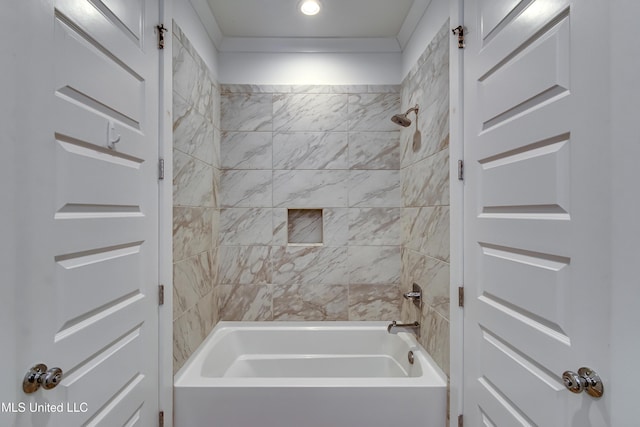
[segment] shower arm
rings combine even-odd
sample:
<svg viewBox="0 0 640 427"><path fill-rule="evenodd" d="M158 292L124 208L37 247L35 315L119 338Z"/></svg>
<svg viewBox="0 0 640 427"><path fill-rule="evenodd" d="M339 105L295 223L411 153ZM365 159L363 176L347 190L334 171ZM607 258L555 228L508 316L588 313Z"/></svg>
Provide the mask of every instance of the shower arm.
<svg viewBox="0 0 640 427"><path fill-rule="evenodd" d="M404 114L405 118L410 112L414 111L417 117L419 110L419 106L417 103L416 105L408 110Z"/></svg>

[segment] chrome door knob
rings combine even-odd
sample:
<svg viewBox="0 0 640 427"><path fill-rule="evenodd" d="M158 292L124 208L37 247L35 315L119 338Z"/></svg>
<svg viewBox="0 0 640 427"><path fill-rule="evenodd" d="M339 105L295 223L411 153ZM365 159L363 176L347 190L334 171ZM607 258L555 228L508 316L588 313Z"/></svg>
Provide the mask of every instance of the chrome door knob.
<svg viewBox="0 0 640 427"><path fill-rule="evenodd" d="M598 398L602 396L604 391L603 383L597 373L591 369L586 367L583 367L578 370L578 374L572 371L565 371L562 376L563 382L566 388L573 393L580 393L584 391L592 397Z"/></svg>
<svg viewBox="0 0 640 427"><path fill-rule="evenodd" d="M63 375L63 371L59 368L55 367L55 368L48 369L46 365L42 364L37 364L30 369L26 374L23 380L23 391L28 394L35 392L42 386L46 391L54 388L61 382Z"/></svg>

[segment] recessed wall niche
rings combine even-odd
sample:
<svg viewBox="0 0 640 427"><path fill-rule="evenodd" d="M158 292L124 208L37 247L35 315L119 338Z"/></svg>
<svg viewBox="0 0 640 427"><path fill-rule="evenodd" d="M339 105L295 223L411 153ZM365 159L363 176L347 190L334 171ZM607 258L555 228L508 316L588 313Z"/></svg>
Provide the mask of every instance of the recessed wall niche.
<svg viewBox="0 0 640 427"><path fill-rule="evenodd" d="M292 245L321 245L323 242L323 209L288 209L288 243Z"/></svg>

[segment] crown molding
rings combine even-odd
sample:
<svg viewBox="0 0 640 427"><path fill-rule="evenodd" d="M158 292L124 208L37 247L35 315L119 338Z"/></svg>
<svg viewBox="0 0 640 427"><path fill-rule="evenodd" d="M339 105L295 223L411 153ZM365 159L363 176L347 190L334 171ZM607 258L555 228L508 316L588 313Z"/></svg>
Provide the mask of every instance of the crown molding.
<svg viewBox="0 0 640 427"><path fill-rule="evenodd" d="M196 12L205 29L213 43L218 49L222 42L224 37L207 0L189 0L192 6Z"/></svg>
<svg viewBox="0 0 640 427"><path fill-rule="evenodd" d="M415 0L410 9L397 36L398 42L402 50L404 50L411 38L421 20L425 14L432 0Z"/></svg>

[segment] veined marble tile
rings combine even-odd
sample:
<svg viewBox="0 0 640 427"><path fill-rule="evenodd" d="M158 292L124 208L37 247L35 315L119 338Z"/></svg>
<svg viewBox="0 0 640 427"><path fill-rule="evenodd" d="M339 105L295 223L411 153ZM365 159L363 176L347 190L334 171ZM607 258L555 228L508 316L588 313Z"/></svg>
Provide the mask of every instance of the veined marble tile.
<svg viewBox="0 0 640 427"><path fill-rule="evenodd" d="M348 320L348 289L346 285L335 285L327 284L317 285L313 284L294 285L273 285L273 320L328 321Z"/></svg>
<svg viewBox="0 0 640 427"><path fill-rule="evenodd" d="M273 236L272 209L268 208L231 208L220 210L220 244L229 246L252 245L271 245Z"/></svg>
<svg viewBox="0 0 640 427"><path fill-rule="evenodd" d="M219 315L221 320L234 321L267 321L273 319L272 306L272 297L271 286L267 285L241 284L234 284L230 285L221 285L218 290L218 299Z"/></svg>
<svg viewBox="0 0 640 427"><path fill-rule="evenodd" d="M172 72L173 90L181 96L185 100L190 101L193 90L196 86L196 82L199 74L199 69L198 65L188 51L178 39L174 36L172 39Z"/></svg>
<svg viewBox="0 0 640 427"><path fill-rule="evenodd" d="M288 219L287 223L288 227L288 243L293 244L321 244L323 240L323 217L321 209L290 209L288 212Z"/></svg>
<svg viewBox="0 0 640 427"><path fill-rule="evenodd" d="M436 207L410 208L404 208L402 216L403 241L407 248L417 251L425 255L448 262L450 258L450 227L449 206L438 206Z"/></svg>
<svg viewBox="0 0 640 427"><path fill-rule="evenodd" d="M222 169L271 169L273 165L272 156L272 132L232 132L227 131L222 132L221 149Z"/></svg>
<svg viewBox="0 0 640 427"><path fill-rule="evenodd" d="M275 133L273 137L273 169L347 169L348 159L348 150L347 133L343 132L299 132L291 133Z"/></svg>
<svg viewBox="0 0 640 427"><path fill-rule="evenodd" d="M401 281L403 289L411 290L412 283L416 283L422 287L423 293L423 300L444 317L449 319L450 297L449 291L450 283L450 265L444 262L405 248L402 253L402 277Z"/></svg>
<svg viewBox="0 0 640 427"><path fill-rule="evenodd" d="M329 171L302 171L298 170L288 171L275 170L273 174L273 207L313 208L334 207L347 207L347 183L348 171L333 170Z"/></svg>
<svg viewBox="0 0 640 427"><path fill-rule="evenodd" d="M367 92L370 93L390 93L399 94L401 89L401 85L369 85L367 88Z"/></svg>
<svg viewBox="0 0 640 427"><path fill-rule="evenodd" d="M268 170L228 170L222 171L221 180L221 207L272 207L272 171Z"/></svg>
<svg viewBox="0 0 640 427"><path fill-rule="evenodd" d="M351 208L349 211L349 245L361 246L401 245L401 224L400 220L401 216L402 208Z"/></svg>
<svg viewBox="0 0 640 427"><path fill-rule="evenodd" d="M402 199L405 207L415 207L428 206L449 205L449 150L446 149L428 158L402 170Z"/></svg>
<svg viewBox="0 0 640 427"><path fill-rule="evenodd" d="M220 130L214 127L213 130L213 166L218 169L221 169L222 160L221 159L221 134Z"/></svg>
<svg viewBox="0 0 640 427"><path fill-rule="evenodd" d="M349 271L349 284L381 284L400 283L401 261L401 250L400 246L349 246L347 260Z"/></svg>
<svg viewBox="0 0 640 427"><path fill-rule="evenodd" d="M350 171L348 197L350 207L401 207L400 179L400 175L399 171Z"/></svg>
<svg viewBox="0 0 640 427"><path fill-rule="evenodd" d="M326 247L347 246L349 235L349 213L350 209L346 208L327 208L323 210L323 245Z"/></svg>
<svg viewBox="0 0 640 427"><path fill-rule="evenodd" d="M272 131L273 113L273 95L267 94L245 94L225 93L221 95L221 130L228 131Z"/></svg>
<svg viewBox="0 0 640 427"><path fill-rule="evenodd" d="M449 322L428 306L423 310L423 315L420 321L422 326L422 331L420 341L423 346L446 375L450 376L450 344L449 333L450 331Z"/></svg>
<svg viewBox="0 0 640 427"><path fill-rule="evenodd" d="M387 321L399 319L402 296L399 288L397 284L385 285L371 285L365 284L361 285L355 284L349 286L349 320L374 321Z"/></svg>
<svg viewBox="0 0 640 427"><path fill-rule="evenodd" d="M349 132L349 169L362 169L371 170L375 169L392 170L396 170L400 169L400 131L395 131L391 132Z"/></svg>
<svg viewBox="0 0 640 427"><path fill-rule="evenodd" d="M173 304L174 318L178 317L195 305L204 296L213 290L213 277L212 273L213 263L211 252L203 252L203 253L175 263L173 270L173 288L174 294Z"/></svg>
<svg viewBox="0 0 640 427"><path fill-rule="evenodd" d="M216 292L212 289L209 293L203 296L197 303L196 308L201 317L203 321L204 327L204 337L206 338L209 334L215 325L218 321L218 317L217 296Z"/></svg>
<svg viewBox="0 0 640 427"><path fill-rule="evenodd" d="M221 91L223 94L234 93L291 93L292 89L291 85L260 85L238 84L222 84L221 87Z"/></svg>
<svg viewBox="0 0 640 427"><path fill-rule="evenodd" d="M221 170L217 168L213 168L213 175L212 173L213 181L212 185L213 195L213 203L215 208L219 208L221 204L221 197L220 190L221 184L222 174Z"/></svg>
<svg viewBox="0 0 640 427"><path fill-rule="evenodd" d="M288 218L288 209L284 208L272 208L273 226L273 246L286 246L288 243L288 228L287 224Z"/></svg>
<svg viewBox="0 0 640 427"><path fill-rule="evenodd" d="M400 113L400 98L399 94L357 94L349 95L348 104L349 102L349 131L393 131L398 130L398 126L391 121L391 117L395 114Z"/></svg>
<svg viewBox="0 0 640 427"><path fill-rule="evenodd" d="M212 92L212 107L210 111L211 117L211 121L216 129L220 130L221 126L221 95L219 85L214 82Z"/></svg>
<svg viewBox="0 0 640 427"><path fill-rule="evenodd" d="M274 96L273 109L273 129L278 132L297 131L347 131L347 95L299 94L279 94Z"/></svg>
<svg viewBox="0 0 640 427"><path fill-rule="evenodd" d="M196 305L190 309L177 319L174 319L173 326L173 365L174 373L178 371L203 341L205 336L205 320L201 317Z"/></svg>
<svg viewBox="0 0 640 427"><path fill-rule="evenodd" d="M344 284L347 277L347 247L290 246L275 248L272 256L273 264L273 283L281 285L306 284Z"/></svg>
<svg viewBox="0 0 640 427"><path fill-rule="evenodd" d="M189 206L214 207L213 192L213 168L209 165L199 160L184 154L179 151L174 149L173 164L173 204L180 206Z"/></svg>
<svg viewBox="0 0 640 427"><path fill-rule="evenodd" d="M182 260L203 252L210 250L213 244L212 217L214 209L197 207L173 207L173 254L174 262Z"/></svg>
<svg viewBox="0 0 640 427"><path fill-rule="evenodd" d="M190 106L179 94L173 91L173 148L197 158L211 165L214 158L214 127L206 118L196 111L194 107Z"/></svg>
<svg viewBox="0 0 640 427"><path fill-rule="evenodd" d="M267 246L221 246L219 249L219 272L221 284L248 284L255 285L272 283L271 247Z"/></svg>

